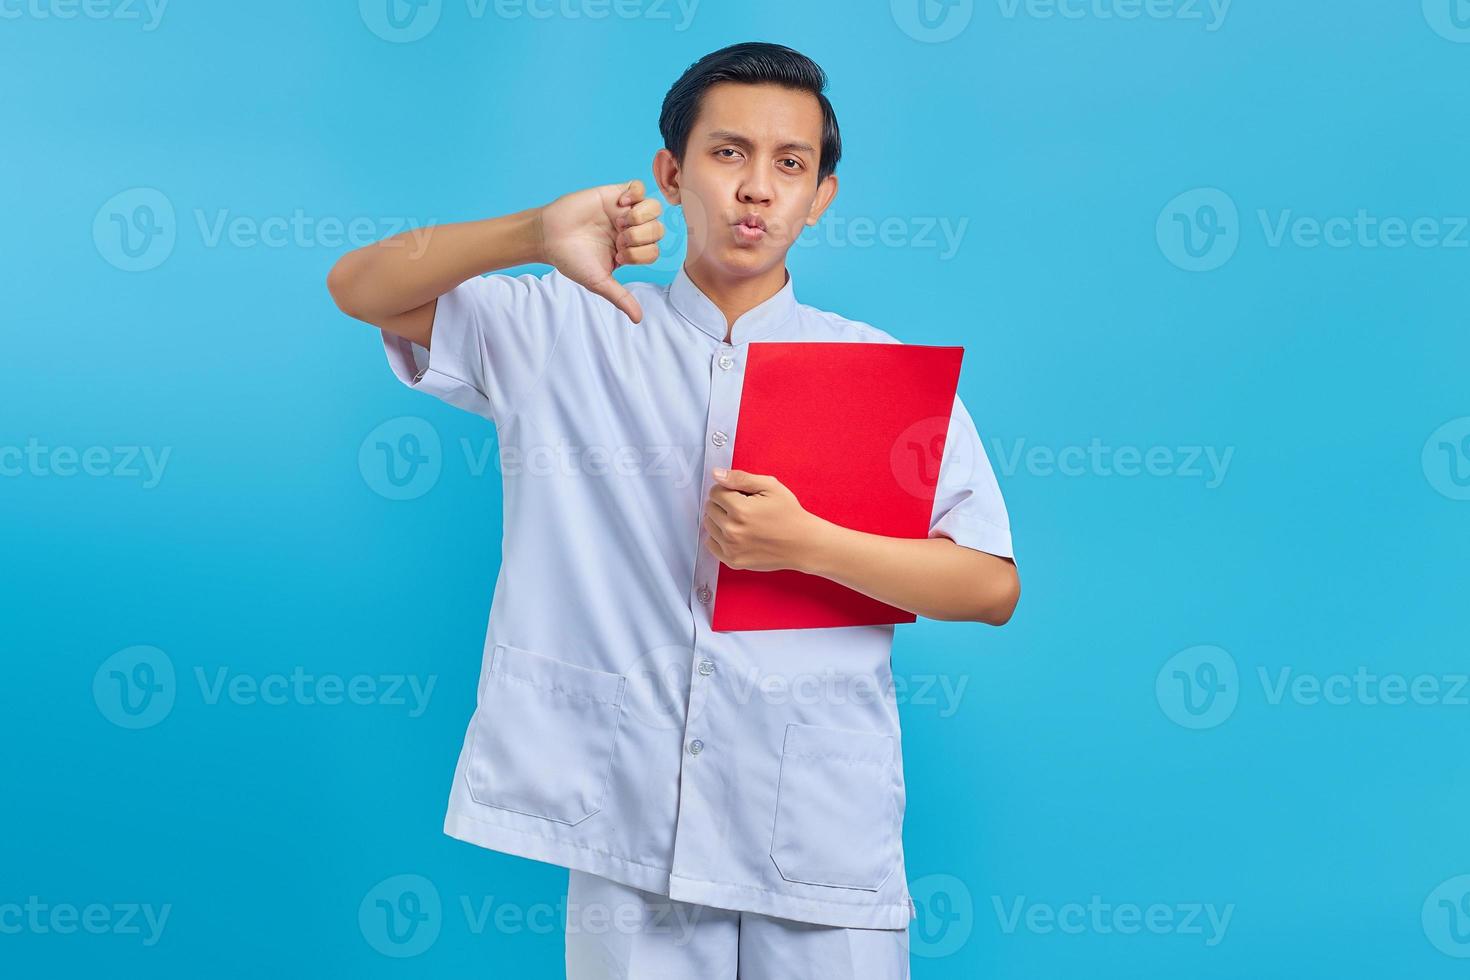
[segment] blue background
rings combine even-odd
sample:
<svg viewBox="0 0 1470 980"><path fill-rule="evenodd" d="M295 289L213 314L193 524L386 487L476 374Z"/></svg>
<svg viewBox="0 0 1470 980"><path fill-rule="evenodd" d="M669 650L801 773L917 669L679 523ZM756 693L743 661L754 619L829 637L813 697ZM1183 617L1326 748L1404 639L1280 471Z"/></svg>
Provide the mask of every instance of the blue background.
<svg viewBox="0 0 1470 980"><path fill-rule="evenodd" d="M850 224L791 255L798 298L919 342L966 345L962 384L1010 506L1025 596L1007 628L925 622L899 629L894 671L915 683L904 699L910 880L924 908L913 938L916 978L1462 976L1470 949L1470 836L1466 836L1464 559L1470 539L1466 289L1469 138L1462 98L1470 57L1470 11L1462 1L1235 3L1221 21L1203 4L1163 3L1127 20L1128 0L1089 0L1074 18L1000 0L928 9L945 41L920 26L913 3L698 3L689 22L673 4L597 7L589 0L485 11L447 0L423 38L394 40L381 3L170 3L152 30L145 7L101 6L67 20L59 0L5 6L0 49L10 87L0 106L6 384L0 390L6 682L0 685L0 971L9 975L292 976L553 976L562 968L561 924L477 929L463 908L555 909L567 872L458 843L439 831L456 754L470 713L501 533L498 475L465 460L493 443L493 428L394 382L374 331L337 313L323 279L348 244L308 231L280 246L209 237L218 219L322 218L435 223L515 211L579 187L649 176L663 92L698 55L739 39L787 42L826 67L846 149L833 214ZM208 693L219 671L257 681L298 669L313 676L435 679L425 712L391 704L268 703ZM359 450L376 426L421 418L440 439L439 476L413 500L392 500ZM1271 238L1276 221L1358 215L1435 220L1441 244L1390 248L1357 231L1339 248ZM170 906L162 935L42 931L3 912L33 896L49 906ZM1393 706L1355 688L1341 705L1272 694L1282 671L1323 681L1360 671L1436 679L1439 695ZM407 950L373 924L374 896L403 874L422 876L443 910ZM111 672L138 645L151 668L175 670L155 723L131 730ZM1092 463L1064 472L1025 452L1093 444L1166 455L1157 476ZM1066 931L1044 915L1087 903L1169 907L1173 927L1125 934L1115 910ZM26 445L94 453L103 475L70 474L64 461L15 465ZM165 230L133 272L113 215ZM1222 480L1189 474L1186 446L1233 452ZM160 481L128 475L127 445L169 455ZM1194 903L1231 911L1223 936L1181 921ZM925 219L965 228L956 252L922 244ZM901 242L869 243L849 222L892 218ZM964 693L954 704L919 685L942 681ZM675 265L634 273L667 282Z"/></svg>

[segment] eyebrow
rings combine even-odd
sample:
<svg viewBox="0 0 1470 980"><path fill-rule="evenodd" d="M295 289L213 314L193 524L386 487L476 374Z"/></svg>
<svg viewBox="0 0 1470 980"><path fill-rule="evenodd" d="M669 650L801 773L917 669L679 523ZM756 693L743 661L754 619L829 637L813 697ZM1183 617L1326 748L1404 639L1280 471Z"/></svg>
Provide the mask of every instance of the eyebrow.
<svg viewBox="0 0 1470 980"><path fill-rule="evenodd" d="M707 133L706 138L707 142L731 142L748 149L754 149L754 142L747 137L737 132L726 130L717 130ZM809 153L815 152L815 148L810 144L799 141L784 141L776 147L776 151L803 151Z"/></svg>

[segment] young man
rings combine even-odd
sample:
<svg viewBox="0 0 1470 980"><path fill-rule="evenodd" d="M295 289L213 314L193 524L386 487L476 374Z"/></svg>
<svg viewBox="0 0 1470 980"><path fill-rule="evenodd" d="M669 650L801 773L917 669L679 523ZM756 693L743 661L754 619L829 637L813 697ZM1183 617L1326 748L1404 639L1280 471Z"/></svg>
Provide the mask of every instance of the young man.
<svg viewBox="0 0 1470 980"><path fill-rule="evenodd" d="M788 47L751 43L718 50L690 66L665 97L652 173L665 199L685 209L688 255L671 286L617 283L615 269L657 259L661 208L638 180L580 190L519 214L434 228L417 258L399 236L343 256L327 283L341 310L380 328L391 368L402 382L493 421L500 437L504 491L503 558L490 613L478 699L456 770L444 830L459 839L569 868L568 977L787 978L895 978L908 976L906 928L915 911L906 887L901 841L904 789L898 716L890 671L893 626L713 633L710 627L718 567L805 570L929 618L1004 624L1019 598L1006 510L970 415L955 399L927 539L886 538L837 526L812 515L774 476L729 470L748 345L765 341L898 342L884 331L797 303L784 260L800 229L817 222L836 195L840 138L820 67ZM484 273L537 261L554 267L544 276Z"/></svg>

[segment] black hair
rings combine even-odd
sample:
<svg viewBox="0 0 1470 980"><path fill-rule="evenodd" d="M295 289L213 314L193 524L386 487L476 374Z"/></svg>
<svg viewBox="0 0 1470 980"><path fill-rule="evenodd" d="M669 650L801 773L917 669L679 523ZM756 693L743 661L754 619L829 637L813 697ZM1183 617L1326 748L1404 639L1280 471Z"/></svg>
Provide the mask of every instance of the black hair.
<svg viewBox="0 0 1470 980"><path fill-rule="evenodd" d="M682 163L692 127L698 114L704 93L710 86L722 82L753 84L773 84L814 94L824 115L817 178L818 182L835 171L841 152L841 140L835 113L830 102L823 93L827 83L826 72L811 59L788 47L764 42L743 42L723 48L706 55L687 68L666 94L662 104L659 126L666 148Z"/></svg>

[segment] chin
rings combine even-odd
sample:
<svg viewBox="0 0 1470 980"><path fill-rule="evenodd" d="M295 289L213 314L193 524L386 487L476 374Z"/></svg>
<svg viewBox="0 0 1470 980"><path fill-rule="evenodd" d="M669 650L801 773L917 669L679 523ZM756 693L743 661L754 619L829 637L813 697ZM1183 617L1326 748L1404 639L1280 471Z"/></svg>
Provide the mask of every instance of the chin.
<svg viewBox="0 0 1470 980"><path fill-rule="evenodd" d="M728 275L734 277L754 276L765 272L781 263L783 256L766 247L741 247L735 246L722 250L715 263Z"/></svg>

